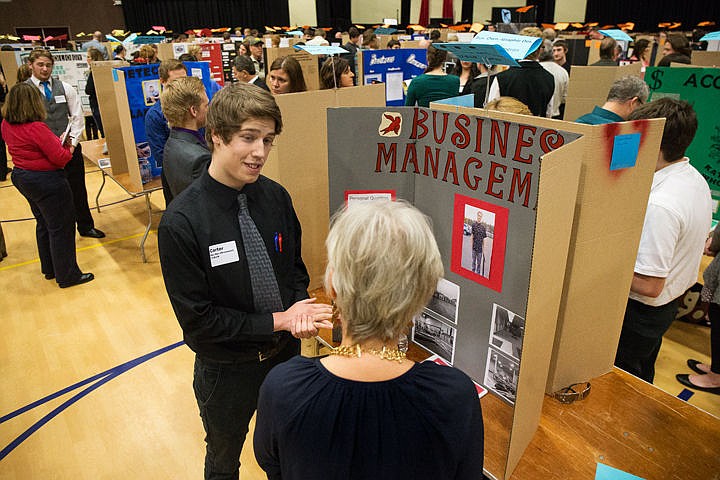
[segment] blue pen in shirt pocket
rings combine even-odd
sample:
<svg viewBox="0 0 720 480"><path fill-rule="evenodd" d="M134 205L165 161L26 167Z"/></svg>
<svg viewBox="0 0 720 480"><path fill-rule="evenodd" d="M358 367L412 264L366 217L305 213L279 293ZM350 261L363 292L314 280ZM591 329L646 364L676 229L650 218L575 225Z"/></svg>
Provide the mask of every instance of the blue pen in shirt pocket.
<svg viewBox="0 0 720 480"><path fill-rule="evenodd" d="M274 237L275 250L279 253L282 253L282 233L280 232L275 232Z"/></svg>

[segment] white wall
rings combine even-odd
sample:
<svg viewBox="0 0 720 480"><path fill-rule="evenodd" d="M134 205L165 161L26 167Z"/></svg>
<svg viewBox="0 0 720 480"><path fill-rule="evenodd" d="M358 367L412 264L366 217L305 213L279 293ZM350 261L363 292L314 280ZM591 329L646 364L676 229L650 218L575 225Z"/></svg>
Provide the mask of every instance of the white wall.
<svg viewBox="0 0 720 480"><path fill-rule="evenodd" d="M381 23L384 18L397 18L398 22L400 21L401 9L401 0L351 0L351 19L353 23Z"/></svg>
<svg viewBox="0 0 720 480"><path fill-rule="evenodd" d="M288 0L290 22L290 26L294 26L296 25L301 26L306 25L313 26L317 26L316 4L315 0Z"/></svg>
<svg viewBox="0 0 720 480"><path fill-rule="evenodd" d="M351 0L351 22L356 23L381 23L383 18L396 18L400 14L401 0ZM554 22L585 22L586 0L556 0ZM317 21L315 0L288 0L291 25L305 25L316 26ZM521 0L474 0L472 22L484 22L491 19L492 7L514 7L521 6L525 3ZM442 18L442 0L429 0L429 18ZM411 0L410 11L410 23L418 23L421 0ZM461 20L462 6L462 0L453 0L454 18L456 22Z"/></svg>
<svg viewBox="0 0 720 480"><path fill-rule="evenodd" d="M554 20L554 23L563 22L577 22L584 23L586 20L586 12L587 0L556 0ZM592 21L589 18L588 21Z"/></svg>

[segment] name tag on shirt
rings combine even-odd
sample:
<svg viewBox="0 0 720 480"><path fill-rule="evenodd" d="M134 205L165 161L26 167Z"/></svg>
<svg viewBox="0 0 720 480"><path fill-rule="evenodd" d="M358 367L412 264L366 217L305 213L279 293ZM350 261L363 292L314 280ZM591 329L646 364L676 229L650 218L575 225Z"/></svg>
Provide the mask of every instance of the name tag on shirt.
<svg viewBox="0 0 720 480"><path fill-rule="evenodd" d="M54 97L56 103L67 103L66 97L63 95L58 95Z"/></svg>
<svg viewBox="0 0 720 480"><path fill-rule="evenodd" d="M209 253L211 266L215 267L239 261L239 257L236 242L234 241L227 242L209 246Z"/></svg>

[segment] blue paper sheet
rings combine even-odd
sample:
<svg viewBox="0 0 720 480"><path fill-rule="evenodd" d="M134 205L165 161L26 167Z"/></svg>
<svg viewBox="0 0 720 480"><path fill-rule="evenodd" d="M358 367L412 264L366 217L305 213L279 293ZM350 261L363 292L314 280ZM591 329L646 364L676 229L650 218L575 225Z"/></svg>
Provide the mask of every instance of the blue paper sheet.
<svg viewBox="0 0 720 480"><path fill-rule="evenodd" d="M615 170L624 168L635 167L640 146L641 134L639 133L633 133L631 134L617 135L614 139L613 149L610 170Z"/></svg>
<svg viewBox="0 0 720 480"><path fill-rule="evenodd" d="M712 32L705 35L700 39L701 41L720 40L720 31L714 31L716 32Z"/></svg>
<svg viewBox="0 0 720 480"><path fill-rule="evenodd" d="M498 45L502 47L513 59L518 60L523 59L528 55L538 49L542 42L542 38L496 32L480 31L473 39L471 44Z"/></svg>
<svg viewBox="0 0 720 480"><path fill-rule="evenodd" d="M597 466L595 480L645 480L643 478L628 473L601 463L598 463Z"/></svg>
<svg viewBox="0 0 720 480"><path fill-rule="evenodd" d="M468 107L474 108L474 94L468 94L466 95L458 96L440 100L433 102L434 103L449 105Z"/></svg>
<svg viewBox="0 0 720 480"><path fill-rule="evenodd" d="M346 54L349 52L341 47L329 45L328 46L316 45L295 45L294 48L296 49L303 50L313 55L327 55Z"/></svg>
<svg viewBox="0 0 720 480"><path fill-rule="evenodd" d="M450 51L460 59L466 61L488 65L499 65L520 66L505 49L499 45L484 44L464 43L452 42L450 43L436 43L432 45L439 49Z"/></svg>
<svg viewBox="0 0 720 480"><path fill-rule="evenodd" d="M619 29L609 29L605 30L599 30L600 33L604 35L620 41L626 41L631 42L633 39L625 32Z"/></svg>

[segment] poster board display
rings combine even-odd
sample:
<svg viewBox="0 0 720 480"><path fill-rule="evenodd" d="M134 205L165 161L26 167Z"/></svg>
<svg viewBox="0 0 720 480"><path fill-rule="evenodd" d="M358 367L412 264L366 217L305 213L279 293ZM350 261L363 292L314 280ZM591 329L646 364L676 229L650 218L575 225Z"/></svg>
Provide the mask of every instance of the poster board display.
<svg viewBox="0 0 720 480"><path fill-rule="evenodd" d="M359 79L358 83L364 85L379 83L385 84L386 94L386 106L401 106L405 104L406 90L406 82L422 74L427 66L427 49L390 49L388 50L358 50Z"/></svg>
<svg viewBox="0 0 720 480"><path fill-rule="evenodd" d="M79 94L84 113L90 115L89 97L85 92L85 88L90 68L87 62L87 52L60 51L52 51L54 62L52 76L72 85ZM21 63L25 63L30 55L31 51L20 52L19 59Z"/></svg>
<svg viewBox="0 0 720 480"><path fill-rule="evenodd" d="M160 174L162 166L156 164L146 138L144 121L147 111L158 101L160 89L158 70L159 64L128 66L117 68L112 66L114 62L98 62L93 68L99 106L105 128L108 150L111 161L112 175L129 174L128 184L134 193L143 191L142 185ZM210 91L208 62L185 62L189 74L201 78L207 91ZM141 172L141 164L146 168L144 178Z"/></svg>
<svg viewBox="0 0 720 480"><path fill-rule="evenodd" d="M506 443L492 449L507 448L507 464L486 466L498 478L508 478L534 433L539 419L542 397L528 392L554 391L573 383L590 380L611 370L619 336L646 204L658 151L663 121L657 120L596 126L591 126L482 110L444 106L444 110L502 120L501 125L511 122L528 123L539 133L542 128L575 133L583 136L542 157L544 161L553 157L564 159L556 165L561 171L578 167L581 171L575 203L560 303L556 318L546 324L532 320L542 317L533 310L537 305L531 299L542 301L550 285L546 278L529 284L526 310L496 302L488 306L487 296L498 294L489 287L482 284L484 298L465 293L467 284L453 276L454 272L446 263L446 280L460 286L455 358L455 365L474 377L478 370L466 370L466 358L477 358L481 354L462 352L467 332L460 331L465 308L495 309L488 319L488 337L496 341L494 332L510 318L520 317L524 336L521 349L522 361L518 364L511 353L517 347L502 343L484 344L500 352L484 353L482 375L492 371L492 364L502 361L504 375L500 385L486 385L494 395L488 395L483 401L509 401L499 390L506 391L507 379L517 377L515 408L500 416L505 422L493 422L493 438L507 439ZM433 218L435 231L448 236L448 213L438 218L443 196L424 184L423 167L437 156L431 148L429 157L416 156L421 172L415 176L412 154L406 155L406 147L401 140L395 154L397 177L403 177L402 169L420 179L393 189L392 179L379 174L372 178L373 187L352 187L358 190L395 190L398 198L403 198L399 191L410 192L415 198L414 203L419 206L418 196L433 191L433 202L421 208ZM614 141L617 136L637 134L642 137L633 168L610 169ZM380 152L381 172L387 173L392 163L391 148L376 140L370 153ZM532 257L531 280L535 268L542 269L542 262L558 263L552 256L556 251L544 252L538 250ZM542 229L554 223L541 217L543 209L538 206L535 239L544 239ZM339 175L339 182L362 179L354 167L349 174ZM468 155L456 155L461 187L466 178L461 164ZM334 191L331 170L331 204L342 201L342 195ZM607 212L616 212L611 230L607 228ZM506 250L516 256L523 251L515 246ZM447 259L447 241L442 241L441 251ZM507 310L499 318L495 303ZM452 189L453 182L442 182L442 189ZM464 307L465 299L479 306ZM348 146L337 139L338 150ZM391 115L405 109L387 109ZM377 124L370 132L386 129ZM379 158L367 159L374 167ZM331 144L331 167L335 158ZM358 155L353 155L354 165L359 163ZM469 368L478 369L477 360ZM490 147L486 141L483 145L489 153ZM477 342L469 348L480 349ZM358 147L351 150L361 152L365 151ZM439 169L441 177L444 171L441 164ZM503 201L493 198L489 203ZM496 156L491 162L501 162ZM484 192L472 192L477 197ZM477 178L489 179L486 174ZM509 141L508 150L514 150Z"/></svg>
<svg viewBox="0 0 720 480"><path fill-rule="evenodd" d="M209 69L211 78L223 87L224 83L223 44L221 43L200 43L196 44L190 43L163 43L158 45L158 57L162 60L173 58L178 58L183 54L188 52L191 45L199 45L201 49L201 53L202 61L209 62Z"/></svg>
<svg viewBox="0 0 720 480"><path fill-rule="evenodd" d="M292 197L294 206L303 229L302 255L310 276L310 290L322 286L326 262L325 245L329 222L328 186L328 142L326 112L329 107L346 106L384 106L384 87L380 85L368 85L279 95L275 97L283 116L283 132L275 139L275 144L263 169L263 174L277 181L287 189Z"/></svg>
<svg viewBox="0 0 720 480"><path fill-rule="evenodd" d="M317 90L320 88L319 73L319 60L318 56L312 55L304 51L296 49L292 47L279 47L277 48L264 49L264 56L266 60L266 73L269 73L269 68L276 59L282 56L292 55L300 64L308 90Z"/></svg>
<svg viewBox="0 0 720 480"><path fill-rule="evenodd" d="M464 371L505 403L511 419L515 410L515 421L506 426L505 456L530 422L530 438L538 422L553 342L581 165L575 160L579 146L566 151L562 146L572 147L581 135L531 125L532 117L496 120L468 114L445 112L416 107L333 109L328 112L330 211L353 202L393 197L411 202L430 217L446 271L427 307L415 318L411 339L423 348ZM509 476L512 469L505 464L491 473L499 478ZM351 120L355 127L352 132L342 128Z"/></svg>
<svg viewBox="0 0 720 480"><path fill-rule="evenodd" d="M607 67L575 66L571 67L564 117L565 121L573 121L582 115L591 112L595 106L602 106L605 102L609 91L614 81L624 76L633 75L642 78L641 70L642 66L640 62L618 67Z"/></svg>
<svg viewBox="0 0 720 480"><path fill-rule="evenodd" d="M585 381L611 371L613 364L629 290L650 188L657 160L664 119L617 123L593 126L533 117L533 123L538 126L551 127L581 134L585 146L576 157L582 164L570 249L551 365L545 393L552 393L571 384ZM613 168L612 163L615 138L619 136L640 134L641 138L634 168ZM431 107L471 113L481 111L491 118L508 118L509 114L491 111L443 106L433 103ZM607 228L609 211L612 216L612 229Z"/></svg>
<svg viewBox="0 0 720 480"><path fill-rule="evenodd" d="M238 49L242 42L240 41L234 41L236 42L224 43L221 44L222 72L223 70L223 85L234 83L235 81L233 72L234 60L237 55Z"/></svg>
<svg viewBox="0 0 720 480"><path fill-rule="evenodd" d="M720 104L720 68L691 68L684 64L683 68L665 67L648 67L645 74L645 80L650 90L649 101L666 96L687 101L694 106L698 121L698 128L694 138L686 152L691 164L701 173L708 183L713 197L713 218L720 221L720 118L717 111ZM703 52L716 54L720 52Z"/></svg>

